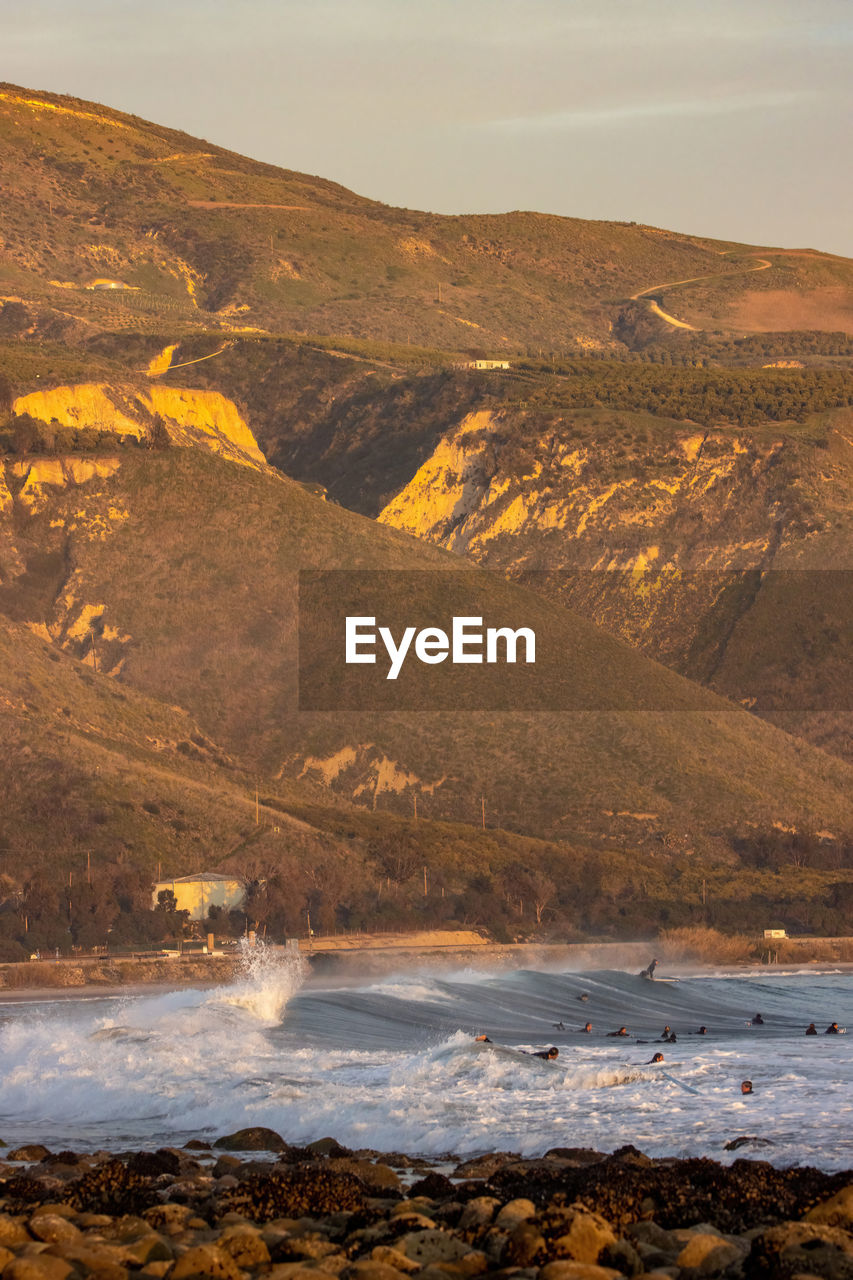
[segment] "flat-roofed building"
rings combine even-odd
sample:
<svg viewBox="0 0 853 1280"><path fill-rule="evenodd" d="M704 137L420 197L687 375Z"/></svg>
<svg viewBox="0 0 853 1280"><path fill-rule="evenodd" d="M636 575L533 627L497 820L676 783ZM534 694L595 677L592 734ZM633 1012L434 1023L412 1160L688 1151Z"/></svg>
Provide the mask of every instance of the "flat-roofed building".
<svg viewBox="0 0 853 1280"><path fill-rule="evenodd" d="M176 899L176 909L188 911L190 919L201 920L208 916L211 905L229 910L242 908L245 895L245 883L233 876L211 873L200 873L177 878L160 880L153 885L152 906L157 907L160 892L171 891Z"/></svg>

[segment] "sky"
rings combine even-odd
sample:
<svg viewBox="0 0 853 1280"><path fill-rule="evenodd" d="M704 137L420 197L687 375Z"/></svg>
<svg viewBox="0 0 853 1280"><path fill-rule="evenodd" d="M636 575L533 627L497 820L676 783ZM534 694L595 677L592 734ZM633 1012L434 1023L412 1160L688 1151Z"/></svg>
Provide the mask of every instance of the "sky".
<svg viewBox="0 0 853 1280"><path fill-rule="evenodd" d="M690 233L761 244L810 247L853 256L853 166L850 155L853 10L850 0L428 0L27 0L0 0L0 77L15 84L87 98L187 132L261 160L328 178L384 203L450 214L528 209L587 218L638 221Z"/></svg>

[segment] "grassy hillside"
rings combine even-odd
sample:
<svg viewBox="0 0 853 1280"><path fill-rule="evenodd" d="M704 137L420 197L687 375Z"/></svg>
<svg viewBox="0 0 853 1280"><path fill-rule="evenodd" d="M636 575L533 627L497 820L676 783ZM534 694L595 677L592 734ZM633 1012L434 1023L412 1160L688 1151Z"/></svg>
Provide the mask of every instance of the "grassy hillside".
<svg viewBox="0 0 853 1280"><path fill-rule="evenodd" d="M593 362L566 364L560 374L526 361L525 370L486 375L424 365L406 368L397 350L345 353L290 339L240 337L223 350L211 335L181 341L179 364L159 379L166 386L188 378L237 398L270 459L289 474L325 490L336 502L382 519L517 578L574 608L654 657L811 741L843 754L850 746L847 591L841 576L850 569L850 409L821 406L846 404L853 393L850 374L840 370L696 370ZM92 345L92 357L139 368L160 351L164 338L102 336ZM487 414L481 434L459 433L468 413ZM447 496L458 493L466 475L464 504Z"/></svg>
<svg viewBox="0 0 853 1280"><path fill-rule="evenodd" d="M89 854L96 870L105 865L129 865L152 876L161 864L165 874L179 875L221 864L232 858L243 862L278 853L283 843L317 854L336 843L319 837L308 826L261 806L256 824L255 777L202 732L190 713L148 697L85 664L21 626L4 619L0 625L0 774L4 799L0 830L0 872L16 882L43 868L63 881L70 870L78 875ZM321 794L309 785L282 782L276 790L277 804L317 802Z"/></svg>
<svg viewBox="0 0 853 1280"><path fill-rule="evenodd" d="M99 328L141 330L167 322L343 334L459 350L474 345L501 351L604 351L621 349L620 318L636 294L644 316L657 298L690 314L695 327L749 332L757 328L845 329L853 279L848 261L828 255L751 248L628 223L586 221L530 212L454 217L389 208L325 180L261 164L185 134L86 101L0 84L0 123L4 192L0 216L2 292L31 309L39 332L77 338ZM752 300L757 289L787 321L774 327ZM677 286L677 302L670 303L665 282L689 281ZM96 282L119 284L120 289L91 289Z"/></svg>
<svg viewBox="0 0 853 1280"><path fill-rule="evenodd" d="M615 709L651 703L680 711L542 712L299 713L296 708L296 575L298 568L459 569L458 559L315 498L299 485L189 448L154 452L129 450L110 474L76 485L44 486L44 505L34 513L16 500L6 517L7 565L18 565L2 590L4 611L40 623L56 644L128 686L188 709L204 734L249 767L277 777L302 777L362 804L408 812L417 793L424 817L477 820L484 796L489 820L507 828L544 836L710 848L736 826L774 823L840 832L849 826L849 769L693 687L559 607L518 595L516 606L539 614L554 646L561 644L579 684L606 691ZM436 616L443 617L442 574L433 571Z"/></svg>
<svg viewBox="0 0 853 1280"><path fill-rule="evenodd" d="M151 880L215 867L229 869L248 882L250 922L273 938L306 931L308 916L319 933L342 928L413 928L460 924L490 929L498 938L651 935L662 927L697 924L754 930L756 920L771 920L796 932L847 933L852 900L851 844L771 833L732 839L722 854L705 858L659 844L652 849L626 839L542 841L499 829L490 813L488 828L356 809L307 782L262 782L255 800L256 775L243 770L202 733L187 713L139 694L12 623L0 623L0 783L5 798L0 826L0 956L20 960L36 949L153 944L175 927L166 917L148 914ZM244 927L244 917L212 920L217 934Z"/></svg>

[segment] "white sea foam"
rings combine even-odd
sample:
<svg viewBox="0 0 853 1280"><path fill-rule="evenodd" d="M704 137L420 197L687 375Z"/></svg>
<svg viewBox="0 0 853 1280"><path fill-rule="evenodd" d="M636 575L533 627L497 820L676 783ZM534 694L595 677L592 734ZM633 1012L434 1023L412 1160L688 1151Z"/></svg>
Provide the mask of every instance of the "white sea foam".
<svg viewBox="0 0 853 1280"><path fill-rule="evenodd" d="M630 1141L656 1155L706 1154L725 1159L724 1142L745 1133L763 1137L775 1144L761 1152L778 1163L809 1162L833 1169L853 1164L850 1037L803 1037L808 1021L853 1023L853 978L850 974L692 978L670 988L621 974L418 974L341 989L304 982L303 966L282 951L253 952L243 977L216 991L184 990L145 997L0 1009L0 1133L8 1141L41 1140L52 1146L160 1145L264 1123L296 1143L332 1134L345 1144L437 1154L511 1148L532 1156L559 1144L611 1149ZM644 1044L603 1034L626 1020ZM557 1043L560 1057L548 1062L524 1052ZM658 1038L665 1023L677 1029L678 1043L663 1046ZM746 1076L755 1082L755 1095L743 1099L738 1085ZM762 1028L747 1026L759 1005L766 1019ZM662 1070L648 1061L658 1049L666 1055ZM577 1034L587 1016L594 1023L593 1035ZM710 1027L709 1036L690 1035L702 1022ZM474 1041L485 1030L493 1044ZM554 1031L559 1019L573 1030Z"/></svg>

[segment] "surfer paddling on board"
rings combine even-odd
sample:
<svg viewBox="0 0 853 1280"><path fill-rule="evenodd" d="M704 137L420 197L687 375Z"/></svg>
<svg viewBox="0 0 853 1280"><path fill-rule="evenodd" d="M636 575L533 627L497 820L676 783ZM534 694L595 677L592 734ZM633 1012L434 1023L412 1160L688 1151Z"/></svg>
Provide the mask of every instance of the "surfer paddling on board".
<svg viewBox="0 0 853 1280"><path fill-rule="evenodd" d="M622 1026L617 1030L613 1032L606 1033L608 1037L612 1038L615 1037L627 1037L629 1034L627 1027Z"/></svg>
<svg viewBox="0 0 853 1280"><path fill-rule="evenodd" d="M640 972L638 976L648 979L652 979L654 975L654 972L658 962L657 959L653 959L646 968Z"/></svg>
<svg viewBox="0 0 853 1280"><path fill-rule="evenodd" d="M836 1035L841 1033L837 1022L833 1021L827 1028L824 1034L828 1035L832 1034Z"/></svg>
<svg viewBox="0 0 853 1280"><path fill-rule="evenodd" d="M659 1064L665 1061L663 1053L657 1051L653 1056L646 1064L647 1065Z"/></svg>
<svg viewBox="0 0 853 1280"><path fill-rule="evenodd" d="M559 1054L559 1050L555 1045L540 1051L534 1051L516 1050L526 1056L530 1056L547 1060L553 1060L557 1058ZM475 1043L493 1044L492 1040L486 1034L480 1034L474 1038Z"/></svg>

